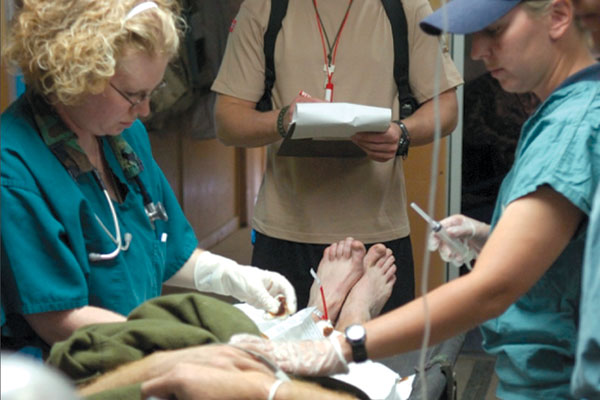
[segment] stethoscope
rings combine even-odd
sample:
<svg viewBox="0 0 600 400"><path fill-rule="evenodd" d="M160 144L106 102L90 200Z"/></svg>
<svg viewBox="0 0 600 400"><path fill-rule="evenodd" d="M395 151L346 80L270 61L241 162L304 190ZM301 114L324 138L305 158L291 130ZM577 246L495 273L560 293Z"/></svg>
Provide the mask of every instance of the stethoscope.
<svg viewBox="0 0 600 400"><path fill-rule="evenodd" d="M120 252L128 249L132 239L131 233L127 232L122 237L116 212L106 187L97 170L93 169L93 174L95 179L101 188L109 206L115 228L115 233L114 237L96 214L95 216L97 221L116 246L112 252L106 253L98 253L90 252L88 255L89 260L93 262L111 260L117 257ZM154 203L141 180L137 175L133 179L138 186L142 195L145 211L149 219L152 228L155 229L154 221L158 219L168 221L168 216L164 207L161 202Z"/></svg>

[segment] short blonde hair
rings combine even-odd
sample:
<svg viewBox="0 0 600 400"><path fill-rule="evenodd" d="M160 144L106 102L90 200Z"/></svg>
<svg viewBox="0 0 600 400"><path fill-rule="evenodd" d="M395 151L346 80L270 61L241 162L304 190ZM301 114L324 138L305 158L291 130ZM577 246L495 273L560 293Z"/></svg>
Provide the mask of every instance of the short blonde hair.
<svg viewBox="0 0 600 400"><path fill-rule="evenodd" d="M553 1L554 0L525 0L521 3L525 9L531 16L538 17L544 15L550 11ZM575 18L573 23L579 33L585 35L590 32L585 32L586 30L581 23L580 18ZM589 34L587 39L585 40L589 40ZM573 4L572 0L570 4Z"/></svg>
<svg viewBox="0 0 600 400"><path fill-rule="evenodd" d="M126 15L141 0L21 0L22 4L15 16L7 42L3 48L3 55L10 64L19 68L23 74L25 82L32 89L46 96L53 96L57 102L69 105L76 104L84 95L101 93L114 73L120 58L128 49L139 50L151 55L164 55L170 59L177 53L181 36L185 25L179 14L180 9L177 0L154 0L158 7L150 8L126 20Z"/></svg>
<svg viewBox="0 0 600 400"><path fill-rule="evenodd" d="M521 3L527 12L528 11L531 15L538 16L543 15L549 11L553 0L526 0Z"/></svg>

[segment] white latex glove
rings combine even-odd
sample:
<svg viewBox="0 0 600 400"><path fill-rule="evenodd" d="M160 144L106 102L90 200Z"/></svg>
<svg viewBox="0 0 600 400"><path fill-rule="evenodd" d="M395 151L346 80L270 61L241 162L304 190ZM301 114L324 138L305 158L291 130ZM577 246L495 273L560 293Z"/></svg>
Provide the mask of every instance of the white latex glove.
<svg viewBox="0 0 600 400"><path fill-rule="evenodd" d="M243 266L230 259L203 250L196 260L194 271L194 282L197 290L232 296L253 306L265 310L274 314L278 314L281 304L277 297L284 296L287 307L287 311L291 314L296 312L297 302L294 288L285 277L278 273L249 266Z"/></svg>
<svg viewBox="0 0 600 400"><path fill-rule="evenodd" d="M440 255L443 260L451 263L456 266L467 265L475 258L476 258L486 242L489 235L490 226L484 223L460 214L455 214L440 221L442 228L449 237L459 241L469 250L464 253L460 253L454 250L452 246L444 241L441 237L439 233L432 232L429 238L428 245L428 249L431 251L439 250Z"/></svg>
<svg viewBox="0 0 600 400"><path fill-rule="evenodd" d="M232 336L229 343L261 354L268 358L286 372L303 376L327 376L335 374L348 372L348 365L342 354L341 347L338 339L332 335L326 339L311 341L307 340L301 341L273 341L249 334L240 334Z"/></svg>

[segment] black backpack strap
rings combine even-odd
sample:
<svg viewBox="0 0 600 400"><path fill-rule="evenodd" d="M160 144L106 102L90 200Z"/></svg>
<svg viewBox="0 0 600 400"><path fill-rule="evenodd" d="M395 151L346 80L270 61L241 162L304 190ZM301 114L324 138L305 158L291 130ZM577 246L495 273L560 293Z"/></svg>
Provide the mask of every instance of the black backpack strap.
<svg viewBox="0 0 600 400"><path fill-rule="evenodd" d="M420 106L412 94L409 84L409 61L408 40L407 23L403 7L400 0L381 0L387 15L390 21L393 35L394 55L394 78L399 92L400 114L401 119L408 117Z"/></svg>
<svg viewBox="0 0 600 400"><path fill-rule="evenodd" d="M381 0L392 27L394 50L394 79L398 88L400 105L400 119L405 118L412 114L419 106L410 89L409 82L409 61L407 24L405 14L400 0ZM276 77L274 62L274 52L276 39L287 11L288 0L271 0L271 10L267 29L264 35L265 75L265 90L255 109L261 111L268 111L272 109L271 93Z"/></svg>
<svg viewBox="0 0 600 400"><path fill-rule="evenodd" d="M268 111L272 109L271 92L276 78L274 60L275 41L282 25L282 21L286 14L288 5L288 0L271 0L271 10L267 29L264 35L265 74L265 90L261 98L256 105L256 109L260 111Z"/></svg>

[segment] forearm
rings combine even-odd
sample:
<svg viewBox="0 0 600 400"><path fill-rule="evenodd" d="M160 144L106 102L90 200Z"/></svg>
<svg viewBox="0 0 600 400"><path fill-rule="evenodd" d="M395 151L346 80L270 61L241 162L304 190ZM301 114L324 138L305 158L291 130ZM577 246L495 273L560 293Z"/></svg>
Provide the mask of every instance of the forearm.
<svg viewBox="0 0 600 400"><path fill-rule="evenodd" d="M231 295L231 293L223 293L219 290L223 275L223 271L228 269L231 270L237 267L241 267L238 263L233 260L213 254L205 250L197 248L183 266L168 280L163 283L166 285L198 290L204 292L210 292L220 294ZM212 274L216 274L215 278Z"/></svg>
<svg viewBox="0 0 600 400"><path fill-rule="evenodd" d="M260 269L255 267L242 265L233 260L197 248L190 258L178 272L164 284L194 289L203 292L207 292L234 297L239 300L276 314L282 305L278 297L283 296L290 313L294 313L296 309L296 295L293 287L286 278L275 272Z"/></svg>
<svg viewBox="0 0 600 400"><path fill-rule="evenodd" d="M201 396L204 391L217 393L221 390L228 391L233 389L233 381L240 385L240 379L250 376L263 376L269 378L270 370L264 365L246 352L227 345L209 345L208 344L175 350L156 352L138 361L131 362L103 375L92 383L80 388L80 393L86 396L107 390L138 383L158 380L170 385L181 386L187 384L201 386L193 390L195 394L192 398L210 398ZM181 385L176 384L177 379L182 379ZM187 379L191 375L192 380Z"/></svg>
<svg viewBox="0 0 600 400"><path fill-rule="evenodd" d="M255 110L255 103L220 94L217 97L215 109L216 133L220 141L227 145L242 147L257 147L269 144L281 139L277 129L277 120L280 110L275 110L264 112Z"/></svg>
<svg viewBox="0 0 600 400"><path fill-rule="evenodd" d="M431 326L430 344L436 344L468 330L491 318L498 316L511 304L512 299L501 291L497 291L497 297L469 282L473 278L466 276L448 283L428 293L427 298L428 309ZM365 324L367 331L367 351L370 358L377 359L421 348L426 320L426 316L424 311L423 298L418 298L405 306L390 312ZM344 356L349 360L350 350L346 343L343 343Z"/></svg>
<svg viewBox="0 0 600 400"><path fill-rule="evenodd" d="M122 322L126 320L126 317L112 311L92 306L86 306L79 308L70 310L40 313L25 315L24 317L37 334L47 343L51 345L59 341L65 340L77 329L84 326L93 324L102 323Z"/></svg>
<svg viewBox="0 0 600 400"><path fill-rule="evenodd" d="M177 361L173 356L179 353L165 352L156 352L138 361L131 362L101 376L93 381L78 388L78 391L81 396L89 396L100 392L138 383L163 375L173 368Z"/></svg>
<svg viewBox="0 0 600 400"><path fill-rule="evenodd" d="M435 128L435 108L434 99L430 99L421 105L413 115L403 120L411 136L411 146L415 146L424 145L432 142L434 138ZM439 111L442 137L450 134L456 126L458 119L458 104L456 96L456 90L452 88L440 94L439 99Z"/></svg>
<svg viewBox="0 0 600 400"><path fill-rule="evenodd" d="M217 368L194 365L183 362L177 365L165 374L142 383L142 398L153 396L161 398L176 398L181 400L204 399L232 400L261 399L272 398L276 400L303 400L309 398L315 398L327 400L343 400L356 398L347 394L329 390L312 383L295 380L287 382L277 382L276 378L270 373L267 374L253 371L229 371Z"/></svg>
<svg viewBox="0 0 600 400"><path fill-rule="evenodd" d="M180 287L190 289L195 289L194 275L196 262L198 256L204 251L200 249L195 249L190 257L182 267L168 280L164 282L164 285Z"/></svg>

